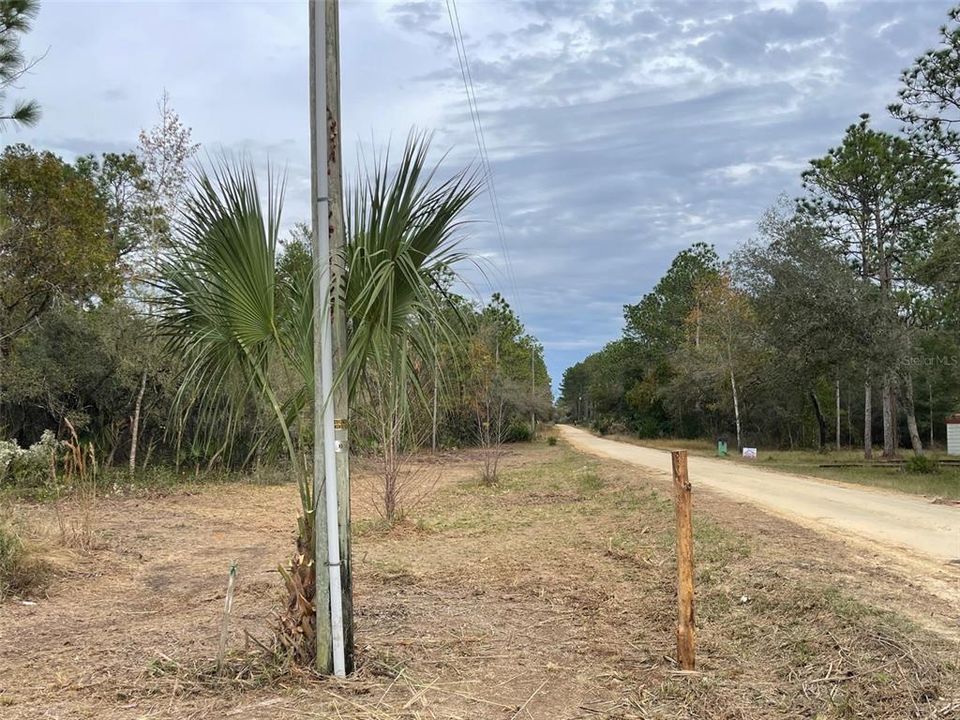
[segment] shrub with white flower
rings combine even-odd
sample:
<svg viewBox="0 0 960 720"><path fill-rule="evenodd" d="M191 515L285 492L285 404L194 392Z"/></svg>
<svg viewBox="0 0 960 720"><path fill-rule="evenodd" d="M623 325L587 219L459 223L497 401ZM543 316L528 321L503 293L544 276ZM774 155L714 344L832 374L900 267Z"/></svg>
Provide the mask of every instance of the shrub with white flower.
<svg viewBox="0 0 960 720"><path fill-rule="evenodd" d="M26 448L21 448L15 439L0 442L0 483L8 483L20 486L38 486L54 482L50 469L59 461L63 443L57 440L54 432L48 429L44 431L39 441Z"/></svg>
<svg viewBox="0 0 960 720"><path fill-rule="evenodd" d="M0 482L6 482L8 472L15 459L23 452L14 438L8 441L0 441Z"/></svg>

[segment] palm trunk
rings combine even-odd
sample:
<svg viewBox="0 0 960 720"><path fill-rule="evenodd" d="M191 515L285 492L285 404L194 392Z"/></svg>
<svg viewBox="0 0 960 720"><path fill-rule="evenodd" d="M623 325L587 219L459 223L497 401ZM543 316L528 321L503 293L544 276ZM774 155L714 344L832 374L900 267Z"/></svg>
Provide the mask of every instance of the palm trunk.
<svg viewBox="0 0 960 720"><path fill-rule="evenodd" d="M325 576L316 574L314 564L316 555L314 541L314 525L316 517L312 487L307 475L307 470L299 457L281 405L262 370L251 362L258 387L263 393L279 425L292 469L296 474L301 505L295 554L288 567L278 567L287 589L287 607L279 614L278 639L281 646L290 659L304 667L313 664L317 653L316 642L317 632L315 603L322 604L329 595L329 586L323 584Z"/></svg>
<svg viewBox="0 0 960 720"><path fill-rule="evenodd" d="M865 383L864 396L864 458L868 460L872 459L872 388L869 381Z"/></svg>
<svg viewBox="0 0 960 720"><path fill-rule="evenodd" d="M905 374L904 381L904 402L909 433L912 448L915 454L920 455L924 452L916 420L913 382L911 373L909 371Z"/></svg>
<svg viewBox="0 0 960 720"><path fill-rule="evenodd" d="M146 384L146 369L142 371L138 393L135 401L134 412L131 423L131 446L129 460L129 471L131 475L136 471L137 452L139 437L139 428L142 405Z"/></svg>

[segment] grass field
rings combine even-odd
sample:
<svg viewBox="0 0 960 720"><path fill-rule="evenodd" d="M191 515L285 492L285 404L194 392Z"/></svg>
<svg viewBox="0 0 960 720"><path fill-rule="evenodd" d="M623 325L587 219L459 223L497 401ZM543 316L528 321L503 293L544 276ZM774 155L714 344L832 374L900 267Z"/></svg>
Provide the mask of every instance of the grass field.
<svg viewBox="0 0 960 720"><path fill-rule="evenodd" d="M824 467L824 465L864 462L862 450L853 449L831 450L824 452L809 450L767 450L759 447L757 460L746 460L736 455L736 448L731 446L728 461L733 462L750 463L782 471L834 480L878 487L903 492L955 500L960 500L960 466L943 466L933 473L914 473L895 465L877 462L867 467ZM716 444L706 440L641 439L627 436L616 436L616 439L662 449L686 449L693 453L705 456L716 456ZM942 452L927 452L933 460L960 460L957 456L948 456ZM913 453L904 450L904 459ZM880 456L877 449L875 457Z"/></svg>
<svg viewBox="0 0 960 720"><path fill-rule="evenodd" d="M699 671L681 674L675 663L674 511L668 482L660 477L542 442L511 447L498 486L479 485L479 458L471 451L424 459L419 466L439 479L433 492L398 525L386 528L371 509L374 479L358 475L354 501L358 674L346 681L322 680L284 669L244 636L267 640L281 590L275 567L291 553L296 492L292 486L243 482L191 487L188 493L106 498L97 507L94 544L58 566L58 579L28 605L15 598L0 606L0 715L6 720L33 718L289 718L526 720L680 718L763 720L785 718L949 718L960 712L960 684L954 635L957 609L891 572L882 559L864 555L749 507L704 493L694 497ZM228 673L212 672L227 566L238 559L241 574L234 603ZM50 519L45 506L19 507L38 524Z"/></svg>

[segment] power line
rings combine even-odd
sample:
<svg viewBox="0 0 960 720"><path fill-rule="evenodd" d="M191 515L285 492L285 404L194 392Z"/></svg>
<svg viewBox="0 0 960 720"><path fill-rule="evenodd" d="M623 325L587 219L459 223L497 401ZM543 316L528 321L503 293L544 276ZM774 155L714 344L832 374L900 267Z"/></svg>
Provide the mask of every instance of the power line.
<svg viewBox="0 0 960 720"><path fill-rule="evenodd" d="M507 279L512 289L517 307L522 315L523 309L515 275L506 242L502 216L484 131L480 116L476 93L465 45L456 0L446 0L446 5L461 74L463 81L481 162L481 166L487 178L489 196L500 246L505 262Z"/></svg>

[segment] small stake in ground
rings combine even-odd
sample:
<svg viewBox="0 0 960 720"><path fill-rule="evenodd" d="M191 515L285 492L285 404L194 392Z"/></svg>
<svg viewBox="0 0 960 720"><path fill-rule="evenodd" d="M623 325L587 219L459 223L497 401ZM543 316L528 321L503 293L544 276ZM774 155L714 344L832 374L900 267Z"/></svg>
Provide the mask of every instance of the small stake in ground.
<svg viewBox="0 0 960 720"><path fill-rule="evenodd" d="M238 561L233 561L230 567L226 592L224 610L221 622L220 637L218 648L217 661L217 671L219 675L222 671L226 652L229 630L229 624L234 596L235 587L238 571Z"/></svg>
<svg viewBox="0 0 960 720"><path fill-rule="evenodd" d="M695 626L694 603L693 554L693 540L691 511L692 507L691 490L687 467L687 450L672 451L672 466L676 500L678 593L677 657L682 670L695 670Z"/></svg>

